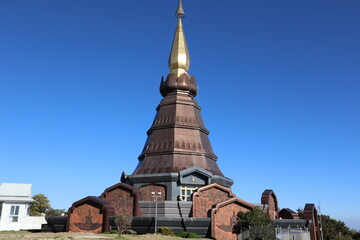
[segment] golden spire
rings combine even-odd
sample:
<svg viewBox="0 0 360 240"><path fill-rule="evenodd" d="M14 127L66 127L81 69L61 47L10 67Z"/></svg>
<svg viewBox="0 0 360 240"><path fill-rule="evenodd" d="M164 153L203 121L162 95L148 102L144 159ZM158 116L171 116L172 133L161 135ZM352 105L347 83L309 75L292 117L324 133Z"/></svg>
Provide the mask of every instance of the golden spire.
<svg viewBox="0 0 360 240"><path fill-rule="evenodd" d="M178 78L182 73L186 73L190 66L190 57L187 46L184 32L181 19L185 17L185 14L182 5L182 0L179 0L179 4L178 8L176 12L176 16L178 20L177 26L173 42L171 52L169 58L169 68L173 74L174 73Z"/></svg>
<svg viewBox="0 0 360 240"><path fill-rule="evenodd" d="M183 18L185 17L185 13L182 6L182 0L179 0L179 3L178 8L176 14L177 19L178 17Z"/></svg>

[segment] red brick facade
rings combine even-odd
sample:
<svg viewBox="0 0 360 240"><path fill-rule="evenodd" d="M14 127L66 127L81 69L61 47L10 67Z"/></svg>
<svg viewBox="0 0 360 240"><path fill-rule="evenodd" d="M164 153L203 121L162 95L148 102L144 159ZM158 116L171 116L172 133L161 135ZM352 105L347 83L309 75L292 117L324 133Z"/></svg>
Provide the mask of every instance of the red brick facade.
<svg viewBox="0 0 360 240"><path fill-rule="evenodd" d="M279 213L279 217L282 219L299 219L299 215L295 212L288 208L284 208L282 209L281 209Z"/></svg>
<svg viewBox="0 0 360 240"><path fill-rule="evenodd" d="M279 217L278 203L277 198L273 190L265 190L262 195L261 199L261 203L264 204L268 205L268 209L267 211L271 219L278 219Z"/></svg>
<svg viewBox="0 0 360 240"><path fill-rule="evenodd" d="M200 218L211 217L211 209L217 204L225 201L231 198L237 197L231 192L231 190L227 188L217 184L211 184L198 189L193 195L193 203L192 216L195 217Z"/></svg>
<svg viewBox="0 0 360 240"><path fill-rule="evenodd" d="M158 198L159 201L165 201L166 199L166 187L161 185L151 184L149 185L143 186L138 190L141 192L143 201L153 201L154 199L151 195L152 192L157 192L155 193L161 192L161 197Z"/></svg>
<svg viewBox="0 0 360 240"><path fill-rule="evenodd" d="M107 231L110 231L109 216L114 216L114 210L109 203L99 198L95 197L87 197L74 203L69 210L68 214L67 227L67 231L72 232L80 232L99 233Z"/></svg>
<svg viewBox="0 0 360 240"><path fill-rule="evenodd" d="M233 228L237 221L237 215L239 211L246 212L251 210L256 206L252 204L240 199L236 198L232 198L228 200L218 204L212 209L211 214L211 237L221 240L237 240L237 234L233 232Z"/></svg>
<svg viewBox="0 0 360 240"><path fill-rule="evenodd" d="M140 208L138 203L142 198L141 194L139 190L127 184L120 183L107 188L101 196L101 198L107 201L111 204L115 210L115 215L122 214L126 216L141 216Z"/></svg>
<svg viewBox="0 0 360 240"><path fill-rule="evenodd" d="M311 240L317 240L321 239L320 236L320 230L318 218L318 214L316 208L314 204L306 204L304 210L304 219L311 220L312 222L310 229L310 232Z"/></svg>

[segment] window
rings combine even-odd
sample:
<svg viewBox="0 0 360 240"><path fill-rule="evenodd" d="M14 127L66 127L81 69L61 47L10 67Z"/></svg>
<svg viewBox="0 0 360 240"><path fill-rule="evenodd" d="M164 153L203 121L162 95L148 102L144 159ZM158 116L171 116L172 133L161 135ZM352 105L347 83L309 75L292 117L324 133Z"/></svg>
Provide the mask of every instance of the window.
<svg viewBox="0 0 360 240"><path fill-rule="evenodd" d="M185 185L181 186L180 191L180 200L183 201L191 201L191 194L198 189L198 186L194 186Z"/></svg>
<svg viewBox="0 0 360 240"><path fill-rule="evenodd" d="M10 218L10 222L18 222L19 210L20 206L11 206L9 218Z"/></svg>

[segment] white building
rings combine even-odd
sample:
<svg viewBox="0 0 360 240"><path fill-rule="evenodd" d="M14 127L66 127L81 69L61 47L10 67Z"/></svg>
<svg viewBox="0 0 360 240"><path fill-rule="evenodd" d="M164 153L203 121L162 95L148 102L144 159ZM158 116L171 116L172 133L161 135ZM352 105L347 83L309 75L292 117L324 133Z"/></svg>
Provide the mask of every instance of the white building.
<svg viewBox="0 0 360 240"><path fill-rule="evenodd" d="M35 201L32 198L32 184L24 184L4 183L0 183L0 231L7 230L37 230L41 229L41 225L47 223L44 216L37 217L33 216L29 216L29 208L31 203Z"/></svg>

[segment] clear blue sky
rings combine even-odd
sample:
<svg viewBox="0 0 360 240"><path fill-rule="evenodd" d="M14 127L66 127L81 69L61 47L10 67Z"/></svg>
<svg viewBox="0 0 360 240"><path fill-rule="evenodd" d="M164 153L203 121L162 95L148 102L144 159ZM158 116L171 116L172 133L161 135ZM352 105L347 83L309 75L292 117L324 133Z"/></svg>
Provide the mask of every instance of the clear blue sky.
<svg viewBox="0 0 360 240"><path fill-rule="evenodd" d="M278 196L279 206L295 209L309 203L321 204L323 213L346 222L350 227L360 229L359 185L360 179L360 1L356 0L239 0L216 1L212 0L183 0L187 16L183 21L191 58L190 74L197 76L200 91L197 99L202 107L202 114L215 152L219 158L218 163L224 174L234 180L233 190L238 197L250 202L259 202L264 189L273 189ZM33 193L44 193L51 201L53 207L67 209L75 201L89 195L100 195L104 189L118 182L122 171L130 174L135 168L158 104L162 98L158 90L161 77L168 75L167 61L176 24L174 16L178 0L109 0L105 1L81 0L1 0L0 8L0 182L33 183Z"/></svg>

